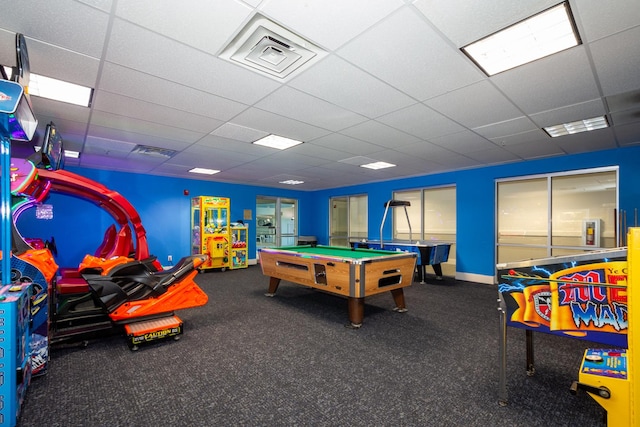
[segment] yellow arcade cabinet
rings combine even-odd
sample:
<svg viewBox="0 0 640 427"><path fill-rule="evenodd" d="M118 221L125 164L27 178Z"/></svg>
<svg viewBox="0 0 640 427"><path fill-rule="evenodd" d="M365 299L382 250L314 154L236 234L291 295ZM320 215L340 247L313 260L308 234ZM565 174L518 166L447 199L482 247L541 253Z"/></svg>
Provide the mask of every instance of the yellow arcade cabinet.
<svg viewBox="0 0 640 427"><path fill-rule="evenodd" d="M191 250L191 255L204 254L209 256L208 260L200 267L201 270L212 269L219 269L223 271L231 267L231 244L232 236L229 222L230 212L230 198L207 196L198 196L191 199L191 237L192 241Z"/></svg>
<svg viewBox="0 0 640 427"><path fill-rule="evenodd" d="M607 425L614 427L640 427L640 228L630 228L628 234L628 253L627 257L628 265L627 301L628 313L628 349L604 348L590 348L585 351L579 373L579 380L574 382L571 387L573 394L579 389L584 390L600 404L607 412Z"/></svg>
<svg viewBox="0 0 640 427"><path fill-rule="evenodd" d="M231 245L231 269L248 268L248 259L247 254L248 250L247 245L248 240L247 237L248 230L247 226L241 223L231 223L231 236L232 240Z"/></svg>

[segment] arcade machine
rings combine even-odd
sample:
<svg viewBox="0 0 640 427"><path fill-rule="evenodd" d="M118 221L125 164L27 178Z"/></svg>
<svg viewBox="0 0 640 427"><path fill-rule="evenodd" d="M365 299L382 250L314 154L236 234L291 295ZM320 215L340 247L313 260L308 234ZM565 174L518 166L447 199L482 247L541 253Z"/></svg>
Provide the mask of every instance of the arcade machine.
<svg viewBox="0 0 640 427"><path fill-rule="evenodd" d="M207 254L209 258L200 270L217 269L224 271L232 266L232 234L229 223L230 211L230 198L205 196L193 197L191 203L192 254Z"/></svg>
<svg viewBox="0 0 640 427"><path fill-rule="evenodd" d="M374 240L364 239L360 241L354 241L350 242L351 247L358 248L365 248L413 252L418 254L417 264L420 283L425 284L426 266L431 265L436 275L437 280L442 280L442 271L441 264L448 261L451 243L440 241L431 241L421 240L413 241L411 225L407 209L410 205L410 201L390 200L384 203L385 209L380 229L380 240ZM393 240L386 242L383 239L383 231L389 208L394 208L403 206L409 228L409 241L397 240Z"/></svg>
<svg viewBox="0 0 640 427"><path fill-rule="evenodd" d="M499 349L500 359L499 386L499 405L507 405L506 373L507 369L507 326L525 330L526 360L526 374L532 377L535 373L534 356L534 332L542 332L600 343L611 348L627 348L627 337L630 332L628 314L628 277L627 248L614 248L569 255L507 263L497 265L500 323Z"/></svg>
<svg viewBox="0 0 640 427"><path fill-rule="evenodd" d="M16 34L17 65L12 74L13 82L7 79L4 70L0 66L0 118L2 201L2 293L0 301L13 304L16 309L2 309L2 324L14 331L13 325L28 324L23 327L18 326L20 346L14 346L14 340L0 342L9 347L1 349L2 357L9 357L12 363L2 363L1 382L11 388L6 394L4 388L0 406L2 419L15 423L14 408L18 408L27 386L12 388L17 384L29 384L33 353L48 361L49 340L67 340L108 328L126 330L132 350L141 343L182 334L182 324L173 311L206 304L208 297L193 281L198 268L208 258L202 254L185 257L170 270L160 272L161 266L148 252L146 233L134 208L119 194L93 181L63 170L64 158L63 141L52 123L48 124L40 153L29 159L11 159L11 140L31 140L38 126L25 89L28 85L29 64L25 40L21 34ZM109 244L112 249L100 253L111 257L86 260L75 274L82 283L71 283L74 294L59 302L64 283L56 283L58 268L49 249L30 245L15 228L15 221L20 213L45 199L51 190L89 200L109 212L121 227ZM31 352L29 326L44 335L45 354ZM27 323L21 315L27 302L31 305ZM17 365L21 373L16 381L13 370ZM49 307L55 310L47 314ZM59 328L66 325L64 332ZM136 245L131 244L134 237Z"/></svg>
<svg viewBox="0 0 640 427"><path fill-rule="evenodd" d="M236 222L231 224L232 249L231 250L231 269L248 268L248 247L247 249L248 230L247 226L242 223Z"/></svg>
<svg viewBox="0 0 640 427"><path fill-rule="evenodd" d="M11 244L11 172L11 140L28 141L32 139L37 125L25 88L29 82L29 63L25 40L23 34L16 34L17 65L13 70L10 82L0 66L0 215L2 229L1 238L0 327L0 426L15 426L31 379L31 310L32 286L29 281L16 281L11 269L14 256Z"/></svg>
<svg viewBox="0 0 640 427"><path fill-rule="evenodd" d="M576 394L578 390L584 390L606 410L607 424L611 426L623 426L640 427L640 312L636 307L640 306L640 228L630 228L628 235L628 293L626 294L628 327L627 332L627 348L621 347L590 348L585 350L580 368L578 381L574 381L571 387L571 392Z"/></svg>
<svg viewBox="0 0 640 427"><path fill-rule="evenodd" d="M155 258L149 254L145 230L137 212L124 197L96 182L59 168L63 163L62 139L52 122L47 127L42 147L38 155L26 160L15 159L14 165L22 165L25 172L28 165L38 165L36 174L15 174L16 197L27 201L15 204L13 220L36 200L44 200L51 191L84 199L97 205L109 213L117 223L119 231L109 228L102 244L96 253L103 256L87 255L77 269L62 269L50 291L53 309L50 342L56 344L79 341L124 329L132 349L137 349L139 344L182 334L182 321L174 314L175 310L199 306L207 303L207 295L192 281L198 269L206 260L206 256L196 255L185 257L171 269L163 271ZM16 230L14 234L14 245L24 247L26 253L32 250Z"/></svg>

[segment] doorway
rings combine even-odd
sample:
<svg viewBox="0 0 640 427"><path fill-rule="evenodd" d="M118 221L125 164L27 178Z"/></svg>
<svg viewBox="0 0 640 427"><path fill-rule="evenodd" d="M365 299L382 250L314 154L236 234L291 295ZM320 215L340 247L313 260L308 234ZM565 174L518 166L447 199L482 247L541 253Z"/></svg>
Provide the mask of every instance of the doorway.
<svg viewBox="0 0 640 427"><path fill-rule="evenodd" d="M259 196L256 200L256 224L257 248L287 246L295 246L298 235L298 227L297 200L293 199L279 198Z"/></svg>

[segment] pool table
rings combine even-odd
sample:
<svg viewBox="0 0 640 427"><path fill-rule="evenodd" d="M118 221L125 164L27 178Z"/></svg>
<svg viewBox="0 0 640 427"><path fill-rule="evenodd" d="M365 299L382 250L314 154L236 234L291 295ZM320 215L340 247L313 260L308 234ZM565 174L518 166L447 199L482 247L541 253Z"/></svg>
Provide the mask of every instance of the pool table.
<svg viewBox="0 0 640 427"><path fill-rule="evenodd" d="M282 279L287 281L321 290L329 293L347 297L348 303L349 327L358 328L362 325L364 314L364 297L390 291L396 305L395 311L406 312L403 288L411 285L417 257L415 253L316 245L318 246L297 246L259 249L259 258L263 274L270 277L269 287L267 296L274 296Z"/></svg>

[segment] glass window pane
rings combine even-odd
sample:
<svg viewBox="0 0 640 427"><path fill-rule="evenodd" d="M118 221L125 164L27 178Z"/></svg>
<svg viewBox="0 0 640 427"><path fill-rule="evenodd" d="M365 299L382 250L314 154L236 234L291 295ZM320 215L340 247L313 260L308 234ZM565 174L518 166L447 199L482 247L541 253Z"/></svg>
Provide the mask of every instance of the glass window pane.
<svg viewBox="0 0 640 427"><path fill-rule="evenodd" d="M424 228L422 236L424 240L438 240L452 243L449 253L448 261L441 266L444 276L455 276L456 268L456 229L457 225L456 220L456 186L446 187L427 189L423 190L423 220Z"/></svg>
<svg viewBox="0 0 640 427"><path fill-rule="evenodd" d="M349 237L356 238L368 238L368 197L363 195L364 196L353 196L349 197Z"/></svg>
<svg viewBox="0 0 640 427"><path fill-rule="evenodd" d="M331 205L330 214L330 237L348 237L348 201L346 197L335 197L330 200Z"/></svg>
<svg viewBox="0 0 640 427"><path fill-rule="evenodd" d="M519 181L499 182L497 188L497 227L498 233L497 240L499 244L547 245L548 227L548 201L547 178L536 178ZM500 260L497 262L506 262Z"/></svg>
<svg viewBox="0 0 640 427"><path fill-rule="evenodd" d="M587 247L591 249L616 247L615 239L617 186L617 171L551 177L552 196L552 246Z"/></svg>
<svg viewBox="0 0 640 427"><path fill-rule="evenodd" d="M389 208L387 215L387 222L392 215L393 231L393 239L406 240L415 240L419 239L422 225L421 220L421 190L414 190L410 191L394 192L393 195L394 200L409 201L411 206L406 207L406 215L403 207ZM408 215L409 222L406 220ZM385 209L383 205L382 209Z"/></svg>
<svg viewBox="0 0 640 427"><path fill-rule="evenodd" d="M446 188L424 189L424 240L447 240L455 242L456 228L456 191L455 187L446 187Z"/></svg>
<svg viewBox="0 0 640 427"><path fill-rule="evenodd" d="M280 225L281 241L282 245L285 245L284 237L293 236L297 235L297 201L290 199L281 199L280 204ZM287 239L287 241L292 241L291 239Z"/></svg>
<svg viewBox="0 0 640 427"><path fill-rule="evenodd" d="M516 246L498 246L497 261L499 263L503 263L520 261L534 259L546 258L548 252L546 247Z"/></svg>

